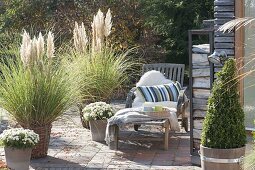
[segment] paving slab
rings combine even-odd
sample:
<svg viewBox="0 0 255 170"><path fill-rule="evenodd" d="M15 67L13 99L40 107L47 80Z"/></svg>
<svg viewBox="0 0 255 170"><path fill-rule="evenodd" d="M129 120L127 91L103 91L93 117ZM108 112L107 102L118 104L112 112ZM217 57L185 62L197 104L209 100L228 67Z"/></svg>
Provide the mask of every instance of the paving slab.
<svg viewBox="0 0 255 170"><path fill-rule="evenodd" d="M43 170L59 170L98 169L148 169L189 170L197 170L201 167L192 166L191 163L189 149L189 133L184 132L183 128L180 133L170 132L169 139L169 150L163 150L163 142L137 141L120 141L119 149L118 151L110 150L104 142L100 143L91 140L90 131L82 127L78 113L76 108L72 108L69 112L65 113L61 118L54 122L51 134L51 138L47 157L38 159L31 160L31 164L30 169ZM158 131L162 129L155 127L141 127L141 130L154 131ZM132 125L121 130L128 130L126 134L130 135L134 133ZM123 103L113 103L114 106L119 109L124 107ZM4 160L4 152L3 148L0 148L0 159Z"/></svg>

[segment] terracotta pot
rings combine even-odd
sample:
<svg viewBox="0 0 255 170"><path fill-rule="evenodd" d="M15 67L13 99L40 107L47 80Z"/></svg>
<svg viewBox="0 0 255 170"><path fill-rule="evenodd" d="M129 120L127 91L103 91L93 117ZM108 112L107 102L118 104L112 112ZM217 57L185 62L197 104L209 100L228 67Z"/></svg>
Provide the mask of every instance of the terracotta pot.
<svg viewBox="0 0 255 170"><path fill-rule="evenodd" d="M238 170L242 169L242 164L239 162L241 162L243 157L245 154L245 146L240 148L226 149L220 149L204 147L205 146L200 145L200 150L201 156L200 154L201 160L201 165L203 170Z"/></svg>
<svg viewBox="0 0 255 170"><path fill-rule="evenodd" d="M105 133L107 124L107 120L93 120L89 121L90 128L92 139L93 141L104 142L105 137Z"/></svg>
<svg viewBox="0 0 255 170"><path fill-rule="evenodd" d="M37 145L36 144L32 151L32 156L31 154L32 159L35 158L39 158L46 157L47 155L50 138L50 136L52 125L50 124L48 125L47 125L39 127L30 127L28 128L32 130L39 135L39 141Z"/></svg>
<svg viewBox="0 0 255 170"><path fill-rule="evenodd" d="M27 170L29 169L31 154L32 148L19 149L10 147L5 147L4 150L5 150L5 154L7 166L11 169L20 170Z"/></svg>

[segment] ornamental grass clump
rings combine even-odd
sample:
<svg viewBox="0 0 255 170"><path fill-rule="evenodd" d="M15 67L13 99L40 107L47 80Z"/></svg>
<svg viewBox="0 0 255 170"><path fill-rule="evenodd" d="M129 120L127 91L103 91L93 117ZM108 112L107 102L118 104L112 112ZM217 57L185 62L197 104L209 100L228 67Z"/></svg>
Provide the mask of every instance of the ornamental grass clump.
<svg viewBox="0 0 255 170"><path fill-rule="evenodd" d="M228 59L225 63L222 71L218 73L218 77L213 85L212 94L208 102L208 108L205 119L203 125L201 144L206 147L213 148L223 149L238 148L245 146L246 141L246 137L244 121L244 112L239 102L238 85L237 73L236 64L234 59Z"/></svg>
<svg viewBox="0 0 255 170"><path fill-rule="evenodd" d="M61 115L76 101L78 90L73 84L76 80L66 72L66 68L62 65L61 60L55 53L54 40L54 35L50 32L46 35L47 39L45 42L43 35L40 32L38 36L31 39L29 35L25 30L22 37L22 43L19 51L16 52L15 59L8 58L3 62L7 64L0 65L1 74L0 89L0 106L9 112L23 128L40 127L51 124L55 119Z"/></svg>
<svg viewBox="0 0 255 170"><path fill-rule="evenodd" d="M31 148L35 146L39 141L39 135L37 134L32 130L20 128L14 128L12 129L4 130L2 134L0 135L0 139L2 143L5 147L10 147L20 149L27 148Z"/></svg>
<svg viewBox="0 0 255 170"><path fill-rule="evenodd" d="M74 47L70 56L72 56L72 72L76 72L79 78L81 89L82 102L85 103L97 101L109 101L116 89L120 88L124 84L128 81L132 73L135 71L133 70L135 63L132 59L130 54L132 53L133 49L123 52L116 53L112 48L107 46L107 38L111 32L112 24L111 17L112 19L110 8L105 16L99 9L98 13L94 17L93 21L91 25L92 29L92 38L88 38L83 22L80 26L78 23L76 23L73 31Z"/></svg>
<svg viewBox="0 0 255 170"><path fill-rule="evenodd" d="M114 111L111 105L108 104L104 102L96 102L88 105L82 110L83 114L83 117L85 121L96 120L102 120L107 119L113 116L114 115Z"/></svg>

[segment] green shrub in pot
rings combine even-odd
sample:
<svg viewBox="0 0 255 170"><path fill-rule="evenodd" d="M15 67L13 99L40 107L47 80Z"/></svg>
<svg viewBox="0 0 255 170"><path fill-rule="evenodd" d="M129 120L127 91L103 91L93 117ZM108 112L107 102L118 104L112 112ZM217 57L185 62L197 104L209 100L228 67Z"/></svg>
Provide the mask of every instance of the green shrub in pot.
<svg viewBox="0 0 255 170"><path fill-rule="evenodd" d="M237 73L236 64L234 59L228 59L225 63L222 70L217 75L217 79L213 85L212 94L208 102L208 108L205 119L203 125L201 141L201 147L202 159L205 158L204 162L202 160L202 168L207 169L203 167L205 161L209 164L212 162L206 160L206 156L202 154L209 150L216 149L215 153L219 151L220 152L226 150L231 156L231 149L236 150L234 149L243 148L240 150L244 151L246 140L246 135L244 121L244 112L242 107L239 101L238 86L238 80ZM214 159L220 161L223 159L216 157ZM227 157L224 152L220 154L224 155L226 159ZM227 167L221 167L221 169L227 169ZM235 169L237 167L230 167L231 169ZM241 153L241 156L239 155L236 157L241 157L243 153ZM208 156L208 157L212 158L212 155ZM211 165L216 167L216 165Z"/></svg>

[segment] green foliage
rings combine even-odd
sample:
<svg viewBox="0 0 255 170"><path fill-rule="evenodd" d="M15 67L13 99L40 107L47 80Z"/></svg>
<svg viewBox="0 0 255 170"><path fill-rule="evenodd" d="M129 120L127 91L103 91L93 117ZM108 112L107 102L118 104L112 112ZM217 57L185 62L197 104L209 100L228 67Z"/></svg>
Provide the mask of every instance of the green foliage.
<svg viewBox="0 0 255 170"><path fill-rule="evenodd" d="M73 104L77 98L78 89L72 84L76 81L73 77L66 73L65 69L58 58L56 61L46 59L35 64L29 66L29 69L24 66L17 51L16 55L16 59L8 58L4 61L7 64L1 64L0 67L2 74L0 81L0 105L6 110L24 127L43 126L51 123Z"/></svg>
<svg viewBox="0 0 255 170"><path fill-rule="evenodd" d="M7 30L10 31L20 32L24 29L29 30L34 30L34 34L37 33L36 30L41 30L43 34L49 29L58 34L59 39L56 41L58 46L59 41L70 40L72 37L74 22L75 20L79 23L84 22L86 30L91 30L91 23L93 19L93 14L96 14L99 8L105 13L110 8L113 15L113 22L112 37L109 37L109 40L116 50L129 49L129 45L136 46L141 32L142 25L140 17L138 0L127 1L107 0L104 1L100 0L72 0L74 1L66 0L32 0L4 0L0 10L3 11L0 17L1 23L0 28L2 32Z"/></svg>
<svg viewBox="0 0 255 170"><path fill-rule="evenodd" d="M224 149L233 148L237 148L245 146L246 140L246 136L244 122L244 112L239 102L238 87L238 81L237 77L236 64L234 59L229 59L225 64L221 72L218 73L218 78L214 83L212 91L212 95L209 99L208 104L208 108L205 119L203 125L202 136L201 141L202 145L207 147L214 148Z"/></svg>
<svg viewBox="0 0 255 170"><path fill-rule="evenodd" d="M214 0L152 0L140 0L143 11L144 16L146 25L154 30L158 34L161 36L160 46L161 45L166 48L167 52L167 59L169 62L188 63L188 30L201 27L202 20L207 19L213 18L213 4Z"/></svg>
<svg viewBox="0 0 255 170"><path fill-rule="evenodd" d="M78 75L79 83L81 86L81 95L83 99L83 102L104 101L109 101L114 94L116 89L120 88L121 86L125 85L130 78L135 72L133 69L137 62L131 59L130 55L133 50L129 50L121 53L117 53L113 50L108 48L104 48L103 50L95 53L89 52L80 54L75 52L71 54L73 61L71 65L72 72L74 72Z"/></svg>

